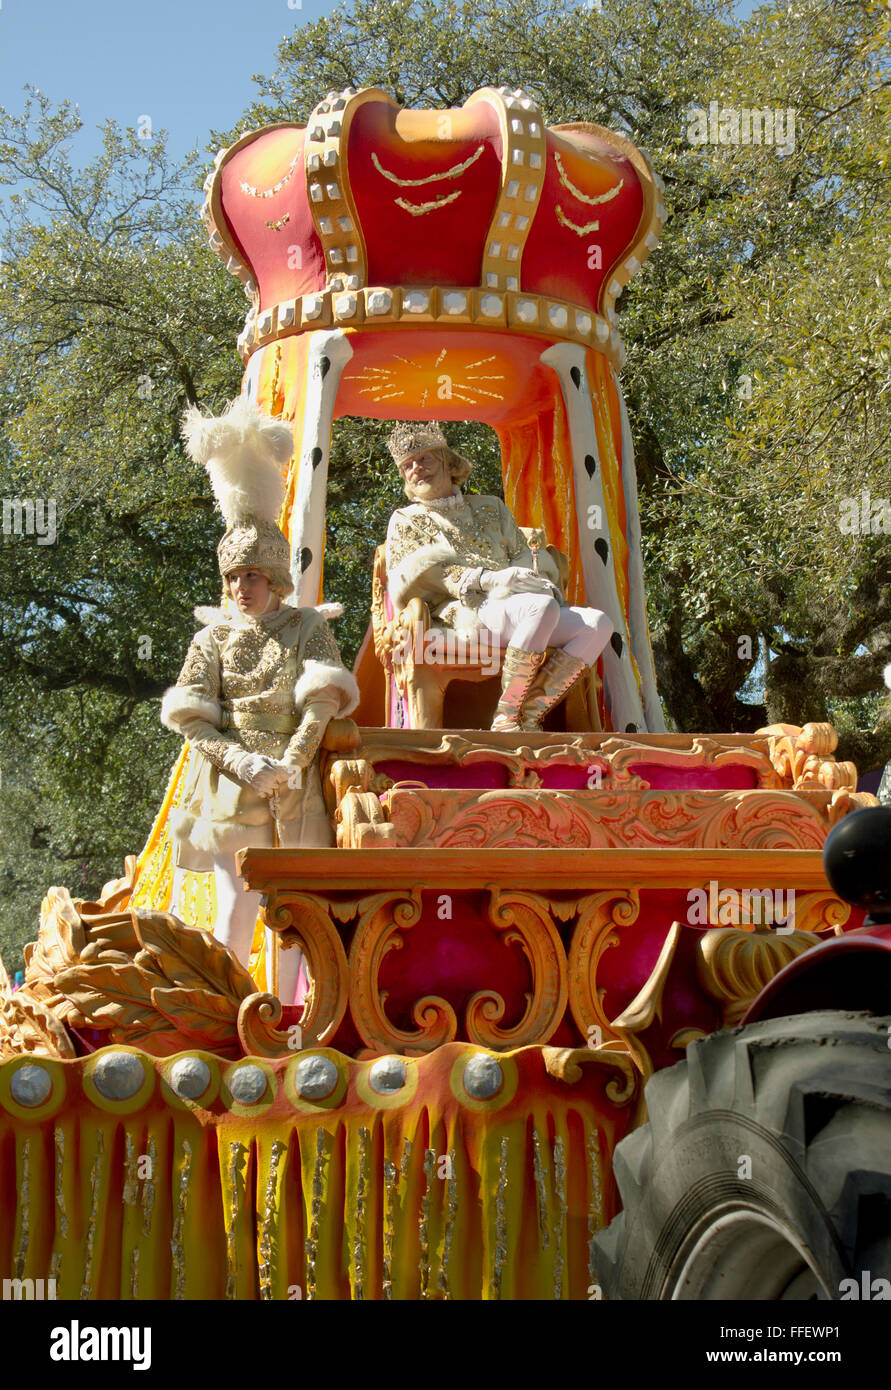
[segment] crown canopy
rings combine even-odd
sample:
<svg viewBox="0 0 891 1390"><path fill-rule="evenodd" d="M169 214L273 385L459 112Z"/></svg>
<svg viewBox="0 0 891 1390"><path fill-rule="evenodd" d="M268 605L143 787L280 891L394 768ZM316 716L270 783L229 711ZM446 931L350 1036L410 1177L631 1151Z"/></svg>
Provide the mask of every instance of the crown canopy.
<svg viewBox="0 0 891 1390"><path fill-rule="evenodd" d="M645 157L623 137L586 123L545 128L540 109L524 92L486 88L448 112L405 110L378 89L327 94L305 126L287 123L251 132L218 156L205 209L212 243L249 288L255 303L239 343L243 356L282 336L327 326L376 327L468 323L578 341L620 357L613 301L657 243L664 214L655 177Z"/></svg>

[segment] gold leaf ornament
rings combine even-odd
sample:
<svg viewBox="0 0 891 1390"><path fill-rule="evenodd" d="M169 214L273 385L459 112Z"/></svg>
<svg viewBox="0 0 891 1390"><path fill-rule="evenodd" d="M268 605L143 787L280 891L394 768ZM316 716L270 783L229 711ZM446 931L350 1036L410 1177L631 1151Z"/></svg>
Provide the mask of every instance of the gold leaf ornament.
<svg viewBox="0 0 891 1390"><path fill-rule="evenodd" d="M256 992L256 987L251 977L230 951L202 930L186 926L171 914L136 910L133 915L135 933L143 949L136 958L139 966L160 974L183 993L193 990L206 992L209 986L214 993L238 1002Z"/></svg>

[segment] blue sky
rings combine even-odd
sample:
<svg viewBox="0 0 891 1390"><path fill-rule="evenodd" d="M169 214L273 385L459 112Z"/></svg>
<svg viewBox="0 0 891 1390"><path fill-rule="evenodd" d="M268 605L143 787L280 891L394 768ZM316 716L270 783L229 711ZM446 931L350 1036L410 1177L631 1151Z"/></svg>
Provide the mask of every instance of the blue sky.
<svg viewBox="0 0 891 1390"><path fill-rule="evenodd" d="M168 128L171 152L179 157L197 141L203 147L211 130L231 127L258 91L251 76L275 70L277 46L283 36L333 10L335 0L302 0L302 8L290 8L287 0L0 0L0 104L17 113L23 108L23 85L29 81L56 103L66 98L78 104L86 127L74 148L85 159L97 149L91 130L109 116L123 125L136 125L140 116L149 115L154 129Z"/></svg>
<svg viewBox="0 0 891 1390"><path fill-rule="evenodd" d="M85 127L75 145L75 162L87 161L98 149L95 127L110 116L123 125L136 126L141 116L149 115L153 129L167 128L171 153L178 158L197 142L203 148L212 129L225 130L234 125L258 90L252 75L272 73L276 65L276 49L282 37L334 10L335 0L249 0L0 0L0 104L15 112L22 110L24 83L32 83L55 103L67 98L78 104ZM738 0L737 13L749 13L754 0Z"/></svg>

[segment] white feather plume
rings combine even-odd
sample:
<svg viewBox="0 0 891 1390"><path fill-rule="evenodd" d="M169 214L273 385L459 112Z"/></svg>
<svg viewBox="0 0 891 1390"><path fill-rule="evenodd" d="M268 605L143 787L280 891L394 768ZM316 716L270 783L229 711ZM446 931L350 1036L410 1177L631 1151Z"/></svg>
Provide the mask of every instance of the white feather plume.
<svg viewBox="0 0 891 1390"><path fill-rule="evenodd" d="M277 523L284 495L282 469L294 451L291 425L262 415L251 400L241 395L235 399L220 417L207 417L196 407L190 407L183 416L182 433L188 455L207 469L216 500L228 527L260 520Z"/></svg>

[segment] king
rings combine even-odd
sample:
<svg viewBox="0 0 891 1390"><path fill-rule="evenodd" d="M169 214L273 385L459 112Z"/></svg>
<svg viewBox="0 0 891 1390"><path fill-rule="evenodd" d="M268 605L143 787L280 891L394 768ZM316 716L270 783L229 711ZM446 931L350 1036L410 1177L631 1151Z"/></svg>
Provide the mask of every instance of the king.
<svg viewBox="0 0 891 1390"><path fill-rule="evenodd" d="M595 663L614 629L604 612L566 603L556 562L534 537L528 541L504 502L493 496L463 493L460 486L471 474L473 463L450 448L437 422L407 422L396 425L389 440L390 453L402 476L409 504L392 512L387 530L386 557L391 597L398 608L417 596L430 603L437 621L466 639L485 633L503 647L501 694L491 728L498 732L541 729L544 715L565 696L577 679Z"/></svg>

